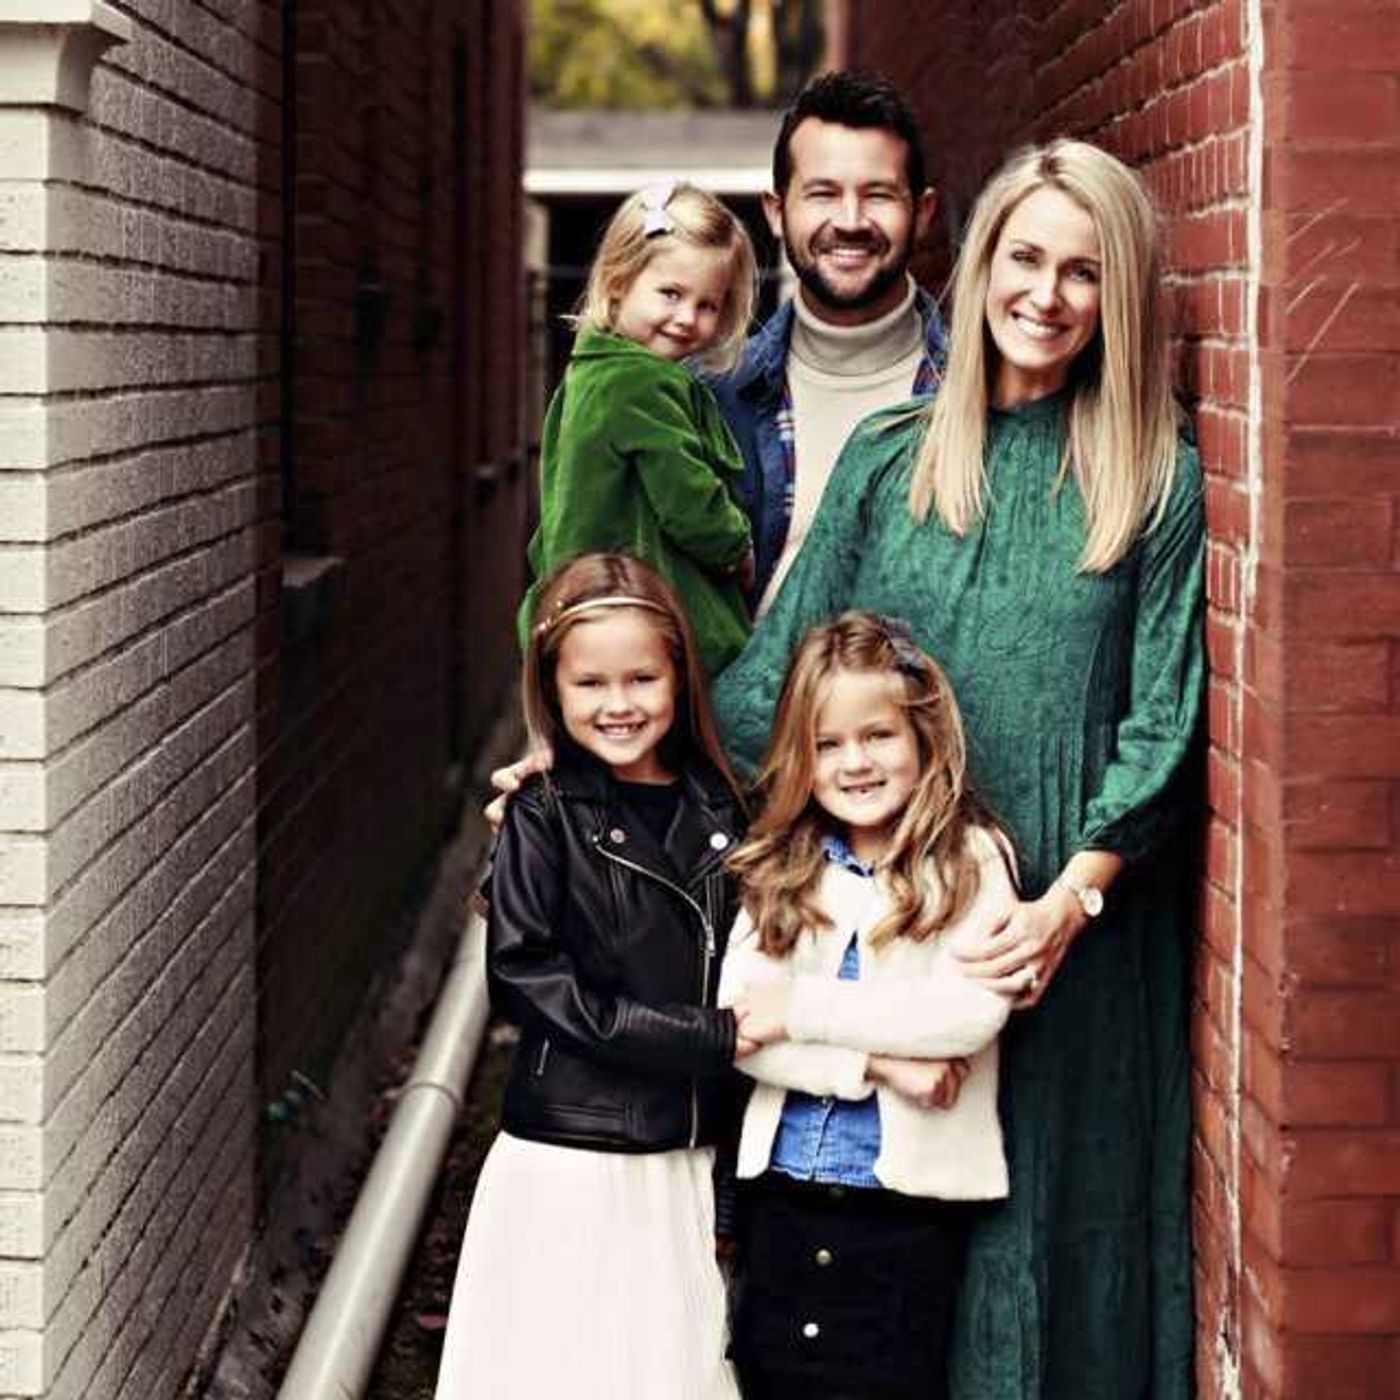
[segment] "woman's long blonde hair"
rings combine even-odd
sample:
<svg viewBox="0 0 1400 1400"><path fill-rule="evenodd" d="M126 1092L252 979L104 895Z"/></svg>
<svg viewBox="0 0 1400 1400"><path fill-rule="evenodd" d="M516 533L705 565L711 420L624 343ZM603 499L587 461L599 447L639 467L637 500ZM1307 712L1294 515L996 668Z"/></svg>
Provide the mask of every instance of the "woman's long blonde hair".
<svg viewBox="0 0 1400 1400"><path fill-rule="evenodd" d="M1060 190L1090 215L1100 241L1101 289L1099 323L1092 340L1070 367L1069 428L1057 488L1071 472L1084 500L1088 532L1079 567L1086 572L1105 572L1122 559L1139 535L1160 520L1172 482L1177 446L1177 413L1172 394L1168 326L1161 295L1156 219L1151 200L1137 176L1118 159L1089 143L1062 139L1015 154L985 187L974 209L954 273L952 322L946 370L913 471L909 502L911 515L923 521L933 508L950 530L962 536L983 516L986 503L985 451L988 404L998 362L986 325L986 300L992 260L1008 217L1027 196L1045 187Z"/></svg>
<svg viewBox="0 0 1400 1400"><path fill-rule="evenodd" d="M570 319L575 326L613 332L618 303L656 254L679 243L726 254L731 281L720 313L715 340L694 358L707 368L724 371L737 364L757 298L757 265L752 243L744 225L722 201L708 192L686 182L663 184L632 193L616 210L602 235L578 309ZM648 232L648 215L664 226Z"/></svg>
<svg viewBox="0 0 1400 1400"><path fill-rule="evenodd" d="M780 696L770 742L757 780L762 812L728 863L740 881L740 896L765 952L780 957L790 952L802 930L831 924L816 900L825 861L823 838L840 832L813 797L817 717L834 677L843 672L885 674L898 683L897 703L904 709L915 733L922 772L880 865L891 894L891 909L870 934L873 947L897 937L925 940L956 920L974 900L980 885L979 858L969 839L972 825L993 825L987 813L968 788L965 735L955 698L943 671L915 645L905 623L862 611L851 611L808 632L793 657Z"/></svg>
<svg viewBox="0 0 1400 1400"><path fill-rule="evenodd" d="M560 651L565 638L575 627L598 621L620 608L634 609L658 632L674 668L676 685L675 718L659 749L663 760L675 773L698 761L709 764L738 797L739 788L725 756L712 715L696 642L684 609L673 589L652 567L626 554L597 552L579 556L558 567L543 584L534 611L535 622L525 656L522 689L526 724L534 745L557 748L568 740L558 695L557 672Z"/></svg>

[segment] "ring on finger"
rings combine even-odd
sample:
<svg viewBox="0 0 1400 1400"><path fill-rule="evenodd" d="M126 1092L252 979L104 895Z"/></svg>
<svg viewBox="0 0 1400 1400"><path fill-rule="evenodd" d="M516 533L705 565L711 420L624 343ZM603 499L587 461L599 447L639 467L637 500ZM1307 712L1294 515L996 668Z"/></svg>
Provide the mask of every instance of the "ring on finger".
<svg viewBox="0 0 1400 1400"><path fill-rule="evenodd" d="M1032 966L1028 965L1024 968L1025 974L1023 986L1027 993L1034 994L1039 988L1040 982L1039 977L1035 969Z"/></svg>

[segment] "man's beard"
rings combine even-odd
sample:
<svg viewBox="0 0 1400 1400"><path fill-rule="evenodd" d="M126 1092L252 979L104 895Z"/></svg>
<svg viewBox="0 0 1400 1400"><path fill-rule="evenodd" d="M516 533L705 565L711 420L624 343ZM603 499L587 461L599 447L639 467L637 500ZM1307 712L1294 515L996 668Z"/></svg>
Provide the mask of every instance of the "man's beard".
<svg viewBox="0 0 1400 1400"><path fill-rule="evenodd" d="M796 255L792 244L785 238L789 261L801 285L815 302L842 311L856 311L878 303L897 284L902 284L906 276L911 253L911 239L892 261L879 265L871 279L857 290L846 292L832 285L823 274L819 266L820 249L816 256ZM882 235L861 240L826 238L822 240L823 248L843 246L873 249L879 257L892 246Z"/></svg>

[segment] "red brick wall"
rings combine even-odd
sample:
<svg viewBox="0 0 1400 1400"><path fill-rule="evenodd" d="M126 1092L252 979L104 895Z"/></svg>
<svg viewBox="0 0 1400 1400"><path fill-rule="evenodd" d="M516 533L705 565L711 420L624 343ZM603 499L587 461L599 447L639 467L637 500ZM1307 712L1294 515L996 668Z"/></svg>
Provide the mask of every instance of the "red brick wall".
<svg viewBox="0 0 1400 1400"><path fill-rule="evenodd" d="M1195 414L1208 481L1210 689L1209 812L1201 896L1194 1022L1196 1127L1193 1159L1197 1258L1198 1364L1203 1395L1229 1394L1241 1344L1238 1214L1259 1124L1251 1106L1239 1107L1240 1009L1254 1023L1274 1005L1246 918L1243 851L1267 858L1279 828L1262 804L1273 758L1257 720L1253 621L1244 585L1254 541L1249 484L1248 179L1249 72L1242 0L987 0L974 6L958 0L854 0L848 24L849 63L883 70L914 97L943 204L939 238L923 264L926 280L941 286L949 261L949 246L985 177L1020 143L1067 131L1098 142L1142 169L1160 204L1179 334L1181 383ZM1244 782L1252 763L1262 771L1257 785Z"/></svg>
<svg viewBox="0 0 1400 1400"><path fill-rule="evenodd" d="M847 59L885 69L917 97L953 230L980 182L1012 144L1065 129L1100 141L1143 168L1163 207L1181 339L1181 381L1194 407L1209 480L1209 808L1194 1012L1196 1136L1194 1162L1201 1393L1332 1399L1400 1397L1400 685L1400 235L1400 12L1392 0L1128 0L1004 0L975 6L947 3L852 3ZM947 264L946 242L927 261L935 278Z"/></svg>
<svg viewBox="0 0 1400 1400"><path fill-rule="evenodd" d="M520 374L523 308L520 261L521 22L517 7L495 0L435 0L409 6L374 0L268 0L270 35L288 19L294 62L270 54L269 65L287 79L270 93L264 129L266 426L259 634L259 1061L264 1098L275 1102L295 1071L322 1076L373 976L392 962L394 934L456 808L463 769L513 678L517 660L501 601L519 595L523 549ZM320 592L289 586L298 569L331 563Z"/></svg>
<svg viewBox="0 0 1400 1400"><path fill-rule="evenodd" d="M1400 537L1396 528L1400 469L1400 15L1394 0L1284 0L1265 9L1263 236L1259 336L1263 421L1259 594L1254 632L1254 723L1262 739L1256 849L1246 848L1255 910L1247 950L1260 994L1246 1029L1244 1084L1251 1172L1244 1242L1247 1359L1261 1394L1389 1400L1400 1395L1400 780Z"/></svg>

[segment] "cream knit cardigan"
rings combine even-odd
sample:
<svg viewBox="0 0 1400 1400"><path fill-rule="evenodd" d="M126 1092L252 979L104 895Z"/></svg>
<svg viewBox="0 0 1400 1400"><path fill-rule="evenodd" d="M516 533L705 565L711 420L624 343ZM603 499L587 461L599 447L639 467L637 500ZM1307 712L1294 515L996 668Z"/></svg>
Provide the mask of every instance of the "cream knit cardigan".
<svg viewBox="0 0 1400 1400"><path fill-rule="evenodd" d="M1009 1015L1011 999L966 976L953 952L1003 919L1015 898L1006 859L994 837L980 827L971 833L981 866L981 886L973 904L957 922L925 942L896 938L873 950L868 936L889 908L883 880L867 878L829 862L818 885L818 901L833 921L827 929L803 931L789 956L777 959L760 951L749 917L741 912L731 934L721 976L720 1005L732 1005L747 984L789 978L793 985L787 1024L790 1039L767 1046L738 1063L757 1082L744 1117L737 1175L752 1178L767 1169L787 1089L856 1101L877 1093L882 1144L873 1169L882 1186L908 1195L954 1200L996 1199L1008 1194L1008 1178L997 1106L997 1037ZM871 1053L914 1058L970 1057L971 1067L952 1109L924 1109L885 1086L875 1087L864 1078ZM860 980L838 981L838 971L853 932L859 940Z"/></svg>

